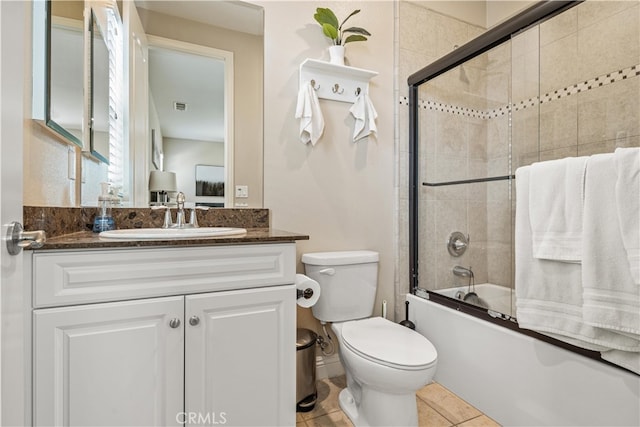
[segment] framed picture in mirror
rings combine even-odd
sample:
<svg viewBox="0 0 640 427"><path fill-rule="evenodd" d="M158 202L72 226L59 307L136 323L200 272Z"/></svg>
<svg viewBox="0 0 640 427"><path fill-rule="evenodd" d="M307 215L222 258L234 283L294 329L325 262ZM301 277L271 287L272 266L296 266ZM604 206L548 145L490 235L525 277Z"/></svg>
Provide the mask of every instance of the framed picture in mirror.
<svg viewBox="0 0 640 427"><path fill-rule="evenodd" d="M195 177L196 191L196 196L224 196L224 178L225 170L224 166L204 165L196 165Z"/></svg>

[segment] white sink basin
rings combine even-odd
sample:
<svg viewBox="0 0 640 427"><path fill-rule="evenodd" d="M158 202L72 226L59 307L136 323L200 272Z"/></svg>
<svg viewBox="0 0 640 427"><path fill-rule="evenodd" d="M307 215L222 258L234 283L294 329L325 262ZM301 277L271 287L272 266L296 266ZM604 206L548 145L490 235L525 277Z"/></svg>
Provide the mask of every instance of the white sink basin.
<svg viewBox="0 0 640 427"><path fill-rule="evenodd" d="M242 228L218 227L201 227L197 228L171 228L167 229L163 228L153 228L125 229L104 231L99 234L99 237L113 239L156 239L160 240L169 239L184 239L212 237L243 234L246 233L246 229Z"/></svg>

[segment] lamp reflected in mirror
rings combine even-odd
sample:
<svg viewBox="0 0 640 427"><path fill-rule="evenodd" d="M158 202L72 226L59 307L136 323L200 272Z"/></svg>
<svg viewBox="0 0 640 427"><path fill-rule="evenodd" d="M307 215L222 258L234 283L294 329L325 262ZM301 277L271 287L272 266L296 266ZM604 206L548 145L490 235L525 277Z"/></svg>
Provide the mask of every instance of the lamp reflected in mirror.
<svg viewBox="0 0 640 427"><path fill-rule="evenodd" d="M176 173L167 171L161 171L158 170L150 172L149 183L149 189L151 193L151 206L165 206L169 204L169 193L176 192L177 190L177 186Z"/></svg>

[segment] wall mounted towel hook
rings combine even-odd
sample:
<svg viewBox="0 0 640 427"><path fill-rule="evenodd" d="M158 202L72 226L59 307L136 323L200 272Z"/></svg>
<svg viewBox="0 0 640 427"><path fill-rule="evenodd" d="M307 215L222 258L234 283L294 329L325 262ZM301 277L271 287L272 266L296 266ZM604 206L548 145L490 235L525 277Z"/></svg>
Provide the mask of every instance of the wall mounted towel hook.
<svg viewBox="0 0 640 427"><path fill-rule="evenodd" d="M357 87L355 91L355 95L358 96L359 96L361 92L361 88L359 87Z"/></svg>
<svg viewBox="0 0 640 427"><path fill-rule="evenodd" d="M356 90L360 87L360 94L368 93L370 80L378 74L377 72L348 66L343 66L323 61L312 59L306 59L300 64L299 77L299 87L311 84L318 98L342 102L354 103L357 97Z"/></svg>

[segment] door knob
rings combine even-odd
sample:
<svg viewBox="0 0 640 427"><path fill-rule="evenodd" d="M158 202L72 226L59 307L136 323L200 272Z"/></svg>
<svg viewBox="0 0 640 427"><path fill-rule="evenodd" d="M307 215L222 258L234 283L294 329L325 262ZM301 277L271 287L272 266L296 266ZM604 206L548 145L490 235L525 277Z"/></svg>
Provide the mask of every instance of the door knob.
<svg viewBox="0 0 640 427"><path fill-rule="evenodd" d="M180 326L181 322L179 318L174 318L169 321L169 326L172 328L177 328Z"/></svg>
<svg viewBox="0 0 640 427"><path fill-rule="evenodd" d="M189 322L190 325L194 326L198 325L200 320L198 316L194 315L190 317Z"/></svg>
<svg viewBox="0 0 640 427"><path fill-rule="evenodd" d="M37 249L43 246L46 240L46 234L44 230L28 231L30 232L24 231L21 223L14 221L9 225L6 236L6 243L9 254L14 255L18 255L23 248Z"/></svg>

